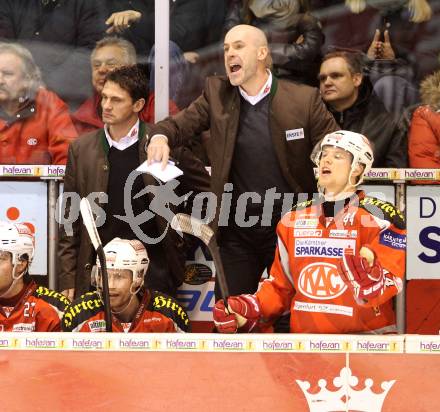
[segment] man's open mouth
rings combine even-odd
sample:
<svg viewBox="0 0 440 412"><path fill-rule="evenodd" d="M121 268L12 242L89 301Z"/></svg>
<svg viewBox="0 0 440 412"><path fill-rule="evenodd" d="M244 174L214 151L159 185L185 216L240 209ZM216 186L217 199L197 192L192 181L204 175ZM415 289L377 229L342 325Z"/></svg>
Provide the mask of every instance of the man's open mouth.
<svg viewBox="0 0 440 412"><path fill-rule="evenodd" d="M233 73L234 73L240 70L241 68L241 66L237 64L234 64L229 66L230 67L230 71Z"/></svg>

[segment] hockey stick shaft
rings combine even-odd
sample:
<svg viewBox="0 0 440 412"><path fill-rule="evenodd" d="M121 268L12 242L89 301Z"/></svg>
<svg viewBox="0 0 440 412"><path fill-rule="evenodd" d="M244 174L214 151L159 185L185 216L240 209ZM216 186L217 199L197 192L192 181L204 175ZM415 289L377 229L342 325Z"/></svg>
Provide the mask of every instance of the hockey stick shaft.
<svg viewBox="0 0 440 412"><path fill-rule="evenodd" d="M84 226L85 226L90 239L95 249L101 265L102 281L102 286L103 290L102 297L104 305L104 313L106 325L106 332L112 332L112 318L110 304L108 280L108 275L104 250L97 229L90 204L87 198L82 198L80 204L80 210Z"/></svg>
<svg viewBox="0 0 440 412"><path fill-rule="evenodd" d="M229 296L229 292L224 270L220 254L218 245L216 241L215 234L209 226L198 219L182 213L178 213L173 218L171 225L172 228L194 236L200 239L207 247L213 260L216 273L216 280L219 286L221 297L224 301L226 308L227 306L227 299Z"/></svg>
<svg viewBox="0 0 440 412"><path fill-rule="evenodd" d="M207 246L213 260L216 271L216 277L220 291L221 298L223 299L226 308L228 307L227 300L229 296L229 290L226 279L222 261L218 246L215 238L212 238Z"/></svg>

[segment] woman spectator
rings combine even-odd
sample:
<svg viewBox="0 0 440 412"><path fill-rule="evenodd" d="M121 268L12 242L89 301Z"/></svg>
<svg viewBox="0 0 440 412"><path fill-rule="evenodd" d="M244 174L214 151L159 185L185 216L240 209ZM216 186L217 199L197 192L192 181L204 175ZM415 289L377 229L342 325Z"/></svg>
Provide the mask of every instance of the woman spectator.
<svg viewBox="0 0 440 412"><path fill-rule="evenodd" d="M423 80L420 87L422 105L416 109L413 115L409 135L409 156L410 166L414 168L440 168L440 69ZM435 183L440 184L437 180Z"/></svg>

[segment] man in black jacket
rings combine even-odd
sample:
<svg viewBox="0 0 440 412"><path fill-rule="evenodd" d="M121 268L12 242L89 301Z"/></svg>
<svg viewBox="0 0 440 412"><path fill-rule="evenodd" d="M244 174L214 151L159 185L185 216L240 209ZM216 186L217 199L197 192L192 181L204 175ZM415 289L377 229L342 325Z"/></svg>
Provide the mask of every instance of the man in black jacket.
<svg viewBox="0 0 440 412"><path fill-rule="evenodd" d="M329 109L342 129L364 134L373 143L375 160L372 167L397 167L402 168L407 166L407 143L404 131L399 126L373 91L371 83L367 77L363 75L363 62L361 54L340 51L326 54L321 65L319 77L321 96Z"/></svg>
<svg viewBox="0 0 440 412"><path fill-rule="evenodd" d="M100 22L102 0L76 0L63 1L58 0L0 0L0 39L17 41L30 50L42 72L44 82L47 87L55 92L72 107L88 98L90 81L89 60L90 53L97 41L101 38L104 31L104 22Z"/></svg>

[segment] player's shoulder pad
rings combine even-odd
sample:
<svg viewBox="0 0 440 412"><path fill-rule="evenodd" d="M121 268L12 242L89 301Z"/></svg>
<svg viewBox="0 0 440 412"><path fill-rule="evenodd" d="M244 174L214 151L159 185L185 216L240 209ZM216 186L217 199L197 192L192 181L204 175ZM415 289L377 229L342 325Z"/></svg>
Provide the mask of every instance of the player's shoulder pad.
<svg viewBox="0 0 440 412"><path fill-rule="evenodd" d="M76 299L65 309L61 323L63 331L70 332L87 320L104 310L104 305L98 292L87 292Z"/></svg>
<svg viewBox="0 0 440 412"><path fill-rule="evenodd" d="M312 198L312 199L301 202L299 202L292 207L291 211L297 211L305 209L317 203L317 199L316 198Z"/></svg>
<svg viewBox="0 0 440 412"><path fill-rule="evenodd" d="M384 219L390 222L397 228L402 230L406 228L405 218L399 209L394 206L393 204L377 198L368 196L363 197L365 198L359 200L359 207L367 211L376 217L380 219Z"/></svg>
<svg viewBox="0 0 440 412"><path fill-rule="evenodd" d="M190 332L190 321L188 315L184 309L174 298L162 293L155 291L151 291L151 294L149 302L147 306L147 310L154 311L160 313L165 316L173 320L174 323L184 332Z"/></svg>
<svg viewBox="0 0 440 412"><path fill-rule="evenodd" d="M64 296L64 295L60 293L43 286L38 286L33 293L33 296L46 302L54 307L62 313L70 303L69 299Z"/></svg>

